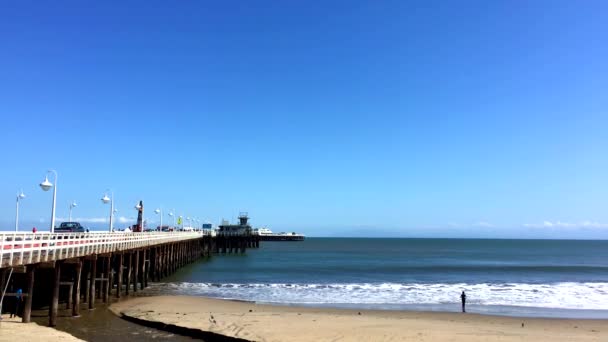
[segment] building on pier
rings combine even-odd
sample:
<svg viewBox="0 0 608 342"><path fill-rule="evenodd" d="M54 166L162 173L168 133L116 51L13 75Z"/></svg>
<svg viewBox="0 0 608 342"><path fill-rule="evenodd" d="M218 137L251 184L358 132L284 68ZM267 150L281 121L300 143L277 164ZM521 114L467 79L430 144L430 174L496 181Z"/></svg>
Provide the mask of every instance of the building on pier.
<svg viewBox="0 0 608 342"><path fill-rule="evenodd" d="M219 225L219 234L224 234L251 235L252 231L252 227L248 222L249 218L247 212L241 212L238 217L239 221L239 224L231 224L227 221L223 221L221 225Z"/></svg>

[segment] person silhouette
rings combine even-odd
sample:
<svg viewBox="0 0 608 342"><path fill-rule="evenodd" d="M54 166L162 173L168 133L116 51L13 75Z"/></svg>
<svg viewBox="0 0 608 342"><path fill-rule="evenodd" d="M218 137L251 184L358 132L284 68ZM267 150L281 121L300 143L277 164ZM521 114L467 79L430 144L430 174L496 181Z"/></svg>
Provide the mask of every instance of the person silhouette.
<svg viewBox="0 0 608 342"><path fill-rule="evenodd" d="M466 311L465 307L466 303L466 296L465 291L462 291L462 293L460 297L461 297L462 308L462 312L465 313Z"/></svg>

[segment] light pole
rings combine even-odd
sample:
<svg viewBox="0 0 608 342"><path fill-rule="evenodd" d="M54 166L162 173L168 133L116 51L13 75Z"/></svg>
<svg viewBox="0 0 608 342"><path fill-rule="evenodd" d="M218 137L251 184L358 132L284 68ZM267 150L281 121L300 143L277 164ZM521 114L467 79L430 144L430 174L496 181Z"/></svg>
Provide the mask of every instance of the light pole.
<svg viewBox="0 0 608 342"><path fill-rule="evenodd" d="M17 194L16 199L16 211L15 228L16 233L18 230L19 210L19 204L20 200L26 197L22 190L21 190L19 194Z"/></svg>
<svg viewBox="0 0 608 342"><path fill-rule="evenodd" d="M164 230L163 229L162 224L162 208L159 208L154 211L156 212L154 213L159 214L160 220L159 232L160 231Z"/></svg>
<svg viewBox="0 0 608 342"><path fill-rule="evenodd" d="M101 201L105 204L110 203L110 208L109 227L109 232L113 232L113 221L114 211L113 196L113 192L108 189L104 195L101 199ZM111 194L111 198L110 199L107 195L108 190Z"/></svg>
<svg viewBox="0 0 608 342"><path fill-rule="evenodd" d="M173 226L175 229L176 222L176 220L175 222L176 218L174 214L175 210L174 208L172 211L168 213L168 216L173 217Z"/></svg>
<svg viewBox="0 0 608 342"><path fill-rule="evenodd" d="M77 203L74 201L73 200L69 207L69 221L72 222L72 209L77 206Z"/></svg>
<svg viewBox="0 0 608 342"><path fill-rule="evenodd" d="M50 229L51 233L54 233L55 217L56 203L57 181L57 172L54 170L48 170L46 175L45 176L45 180L41 183L39 184L43 191L48 191L52 187L54 187L53 192L52 212L51 215L51 224ZM48 179L48 174L53 172L54 176L54 180L55 184L53 185Z"/></svg>

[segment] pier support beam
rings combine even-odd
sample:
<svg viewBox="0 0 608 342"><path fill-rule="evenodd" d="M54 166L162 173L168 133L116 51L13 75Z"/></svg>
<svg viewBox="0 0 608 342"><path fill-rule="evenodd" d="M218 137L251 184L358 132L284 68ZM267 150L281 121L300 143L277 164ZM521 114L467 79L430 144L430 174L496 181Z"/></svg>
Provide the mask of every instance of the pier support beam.
<svg viewBox="0 0 608 342"><path fill-rule="evenodd" d="M144 249L141 251L142 255L142 263L141 261L142 267L141 278L140 285L140 289L143 290L146 286L147 269L146 258L146 249Z"/></svg>
<svg viewBox="0 0 608 342"><path fill-rule="evenodd" d="M134 254L134 267L133 286L133 292L137 292L138 288L139 267L139 251L135 251Z"/></svg>
<svg viewBox="0 0 608 342"><path fill-rule="evenodd" d="M81 276L83 263L83 259L79 259L75 265L74 278L72 306L72 316L76 317L80 316L80 303L81 281Z"/></svg>
<svg viewBox="0 0 608 342"><path fill-rule="evenodd" d="M133 261L133 257L132 253L129 253L127 257L128 261L127 272L126 278L125 295L129 296L129 289L131 285L131 278Z"/></svg>
<svg viewBox="0 0 608 342"><path fill-rule="evenodd" d="M51 298L51 302L49 308L49 326L52 327L56 326L57 317L58 313L58 308L59 292L61 272L61 262L57 261L54 267L54 277Z"/></svg>
<svg viewBox="0 0 608 342"><path fill-rule="evenodd" d="M110 291L111 285L112 285L110 281L111 265L111 255L106 258L105 271L105 280L102 287L103 291L102 298L103 303L107 303Z"/></svg>
<svg viewBox="0 0 608 342"><path fill-rule="evenodd" d="M121 293L122 289L123 275L123 253L118 254L118 266L117 281L116 298L120 298Z"/></svg>
<svg viewBox="0 0 608 342"><path fill-rule="evenodd" d="M84 304L88 303L89 292L90 288L89 282L90 274L90 263L85 263L83 259L84 279L84 294L82 294L82 303Z"/></svg>
<svg viewBox="0 0 608 342"><path fill-rule="evenodd" d="M90 261L91 268L90 279L89 286L90 284L89 293L89 299L88 306L89 310L95 309L94 308L95 301L96 295L96 287L95 287L97 272L97 258L94 254Z"/></svg>
<svg viewBox="0 0 608 342"><path fill-rule="evenodd" d="M27 282L26 287L27 295L25 298L25 304L23 309L22 322L25 323L29 323L31 320L31 310L33 294L35 270L36 266L34 265L27 265Z"/></svg>

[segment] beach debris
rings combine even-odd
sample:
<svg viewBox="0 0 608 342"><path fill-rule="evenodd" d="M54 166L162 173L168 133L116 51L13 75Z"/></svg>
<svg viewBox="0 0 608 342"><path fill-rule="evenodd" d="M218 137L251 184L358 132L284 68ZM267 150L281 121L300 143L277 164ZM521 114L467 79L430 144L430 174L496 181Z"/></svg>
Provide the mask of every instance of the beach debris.
<svg viewBox="0 0 608 342"><path fill-rule="evenodd" d="M524 326L524 322L522 322L521 325L522 329Z"/></svg>
<svg viewBox="0 0 608 342"><path fill-rule="evenodd" d="M361 312L358 312L358 315L361 315Z"/></svg>
<svg viewBox="0 0 608 342"><path fill-rule="evenodd" d="M249 309L249 312L253 312L253 310L251 309Z"/></svg>

